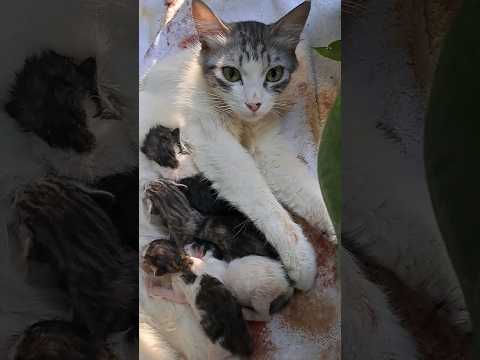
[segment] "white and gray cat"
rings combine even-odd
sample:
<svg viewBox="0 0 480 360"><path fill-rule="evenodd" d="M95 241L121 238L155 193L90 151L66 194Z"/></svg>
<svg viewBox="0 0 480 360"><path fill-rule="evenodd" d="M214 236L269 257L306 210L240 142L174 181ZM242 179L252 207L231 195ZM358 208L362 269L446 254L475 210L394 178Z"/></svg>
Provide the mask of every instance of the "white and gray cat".
<svg viewBox="0 0 480 360"><path fill-rule="evenodd" d="M158 125L181 129L181 133L192 147L195 166L212 182L219 195L249 217L277 251L297 289L309 290L313 285L316 274L316 261L313 248L281 203L336 242L336 237L317 181L309 172L305 164L298 159L281 133L279 120L289 111L295 99L288 90L298 66L298 61L295 52L310 9L310 2L304 2L275 23L268 25L252 21L224 24L201 0L193 0L192 12L201 45L187 52L186 69L181 80L172 79L172 65L182 61L181 56L157 62L143 82L140 94L140 144L153 126ZM140 154L141 177L161 171ZM176 82L180 91L174 91ZM172 107L172 100L178 105Z"/></svg>

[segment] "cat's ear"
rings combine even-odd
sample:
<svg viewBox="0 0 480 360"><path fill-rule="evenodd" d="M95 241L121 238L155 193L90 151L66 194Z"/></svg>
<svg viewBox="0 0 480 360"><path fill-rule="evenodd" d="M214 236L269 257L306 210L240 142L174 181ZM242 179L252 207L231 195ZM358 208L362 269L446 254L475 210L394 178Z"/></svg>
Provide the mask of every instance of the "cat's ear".
<svg viewBox="0 0 480 360"><path fill-rule="evenodd" d="M214 48L223 44L225 37L228 33L229 29L214 13L202 0L192 0L192 15L202 48L206 49L210 48Z"/></svg>
<svg viewBox="0 0 480 360"><path fill-rule="evenodd" d="M281 43L291 48L296 48L300 39L300 36L302 32L308 17L310 10L311 5L309 1L305 1L292 10L276 22L270 25L271 27L272 34L279 37L281 39Z"/></svg>
<svg viewBox="0 0 480 360"><path fill-rule="evenodd" d="M89 79L94 77L96 73L96 62L95 58L91 57L90 57L86 59L79 65L78 66L78 72L84 76L84 77L89 78Z"/></svg>

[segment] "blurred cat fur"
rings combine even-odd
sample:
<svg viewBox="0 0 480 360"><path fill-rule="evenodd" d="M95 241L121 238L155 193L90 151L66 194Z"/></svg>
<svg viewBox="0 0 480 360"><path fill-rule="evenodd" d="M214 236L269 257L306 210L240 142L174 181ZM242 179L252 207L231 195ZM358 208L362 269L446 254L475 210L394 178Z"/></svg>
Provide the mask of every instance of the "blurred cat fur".
<svg viewBox="0 0 480 360"><path fill-rule="evenodd" d="M126 94L120 91L128 81L111 62L126 48L117 45L118 38L122 37L122 44L127 44L128 37L114 35L112 19L125 19L125 14L131 10L130 5L138 6L127 0L100 2L94 0L65 2L60 0L50 0L41 2L16 1L0 16L3 24L16 33L4 39L10 55L2 58L0 70L0 126L2 137L0 148L2 167L0 171L0 247L2 274L9 274L8 278L2 278L2 286L10 297L2 302L6 322L12 325L2 334L0 356L5 359L9 344L6 340L12 335L18 333L39 319L69 317L64 296L50 287L44 291L27 285L23 276L13 270L13 261L8 257L14 244L7 234L7 219L11 219L11 202L14 192L29 183L50 174L61 175L91 185L107 177L134 171L137 165L136 140L137 124L136 109ZM74 96L81 114L85 113L85 127L88 131L86 146L77 146L79 152L64 146L47 141L48 125L41 134L35 123L27 123L28 111L45 113L38 101L42 99L61 108L63 91L55 92L81 83L76 81L74 72L67 70L81 65L84 61L89 74L85 79L94 79L93 84L84 86L90 91L80 91ZM49 85L56 86L49 90L45 87L48 77L57 75L64 78L66 82L61 84L50 81ZM66 65L49 69L50 60L62 62ZM17 19L29 19L28 27ZM51 89L54 93L49 99L44 99ZM45 12L49 12L49 21L45 21ZM12 298L22 301L11 302Z"/></svg>

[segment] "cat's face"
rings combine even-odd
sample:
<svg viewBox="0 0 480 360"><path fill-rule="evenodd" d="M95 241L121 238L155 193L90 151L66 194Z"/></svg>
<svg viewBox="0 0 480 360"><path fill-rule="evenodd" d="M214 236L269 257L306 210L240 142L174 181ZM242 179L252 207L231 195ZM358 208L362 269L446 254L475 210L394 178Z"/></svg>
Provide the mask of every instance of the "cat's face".
<svg viewBox="0 0 480 360"><path fill-rule="evenodd" d="M89 129L87 123L86 102L91 102L96 93L95 79L96 71L96 64L94 58L89 58L80 64L74 63L72 59L58 54L52 51L46 51L40 55L27 58L23 69L17 74L16 81L11 90L11 99L5 106L7 113L14 118L23 130L34 133L51 147L66 150L70 149L79 153L90 152L95 145L95 137Z"/></svg>
<svg viewBox="0 0 480 360"><path fill-rule="evenodd" d="M310 6L309 2L305 2L275 23L267 25L262 23L250 21L227 24L222 23L205 4L200 1L196 0L192 2L192 11L202 46L200 60L204 75L210 88L211 99L217 110L249 122L254 122L262 119L265 115L274 112L280 115L287 105L280 95L290 82L291 76L297 67L297 60L295 54L295 50L308 15Z"/></svg>
<svg viewBox="0 0 480 360"><path fill-rule="evenodd" d="M217 96L224 102L224 108L219 104L218 109L233 112L236 116L247 121L256 121L272 111L281 110L283 104L279 96L289 83L291 75L297 67L297 60L294 52L290 49L283 47L275 41L275 37L268 26L260 23L252 22L244 22L231 25L229 34L223 46L203 51L202 56L204 73L209 85Z"/></svg>

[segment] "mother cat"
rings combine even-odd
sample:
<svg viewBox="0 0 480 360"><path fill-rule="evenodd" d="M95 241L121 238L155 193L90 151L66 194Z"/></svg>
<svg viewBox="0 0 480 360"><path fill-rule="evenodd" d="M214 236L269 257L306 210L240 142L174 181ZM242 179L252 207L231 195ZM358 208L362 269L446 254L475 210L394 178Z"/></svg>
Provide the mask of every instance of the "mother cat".
<svg viewBox="0 0 480 360"><path fill-rule="evenodd" d="M304 2L275 23L268 25L252 21L224 24L201 0L193 0L192 12L201 45L200 49L194 49L194 60L189 63L185 76L180 83L180 96L174 100L177 104L175 114L166 114L172 107L172 99L167 99L177 79L172 79L173 69L178 68L179 59L167 60L154 65L143 84L140 99L140 141L144 138L152 126L160 124L169 127L180 127L185 137L192 146L195 165L214 185L220 196L226 199L252 220L278 252L289 274L298 289L307 290L312 287L316 273L316 264L313 250L299 227L280 203L335 241L335 236L317 180L309 173L307 168L289 148L288 142L281 136L279 119L294 105L294 97L288 85L293 81L298 62L295 52L310 9L310 2Z"/></svg>

